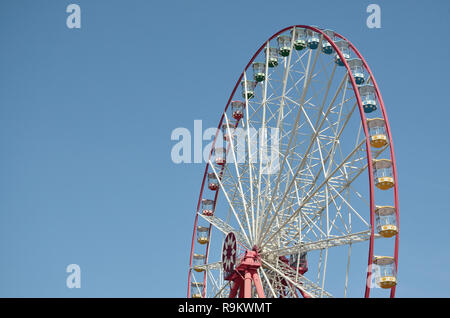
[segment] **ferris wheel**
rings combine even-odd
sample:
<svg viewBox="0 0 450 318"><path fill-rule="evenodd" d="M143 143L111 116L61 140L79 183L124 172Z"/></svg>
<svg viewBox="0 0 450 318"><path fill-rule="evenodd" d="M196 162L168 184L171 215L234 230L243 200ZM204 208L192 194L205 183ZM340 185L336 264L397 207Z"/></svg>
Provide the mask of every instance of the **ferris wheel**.
<svg viewBox="0 0 450 318"><path fill-rule="evenodd" d="M271 36L255 53L241 74L222 113L205 170L197 203L188 272L188 297L198 298L209 297L322 297L395 296L397 281L399 235L398 184L391 132L381 93L369 66L353 44L337 32L304 25L289 26Z"/></svg>

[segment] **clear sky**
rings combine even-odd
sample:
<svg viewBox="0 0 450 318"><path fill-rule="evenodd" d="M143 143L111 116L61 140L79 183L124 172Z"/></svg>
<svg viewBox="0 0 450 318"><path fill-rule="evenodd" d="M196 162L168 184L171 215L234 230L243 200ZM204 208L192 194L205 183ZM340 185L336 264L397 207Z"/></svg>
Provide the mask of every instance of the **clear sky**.
<svg viewBox="0 0 450 318"><path fill-rule="evenodd" d="M312 1L241 1L47 0L1 0L0 8L0 297L182 297L186 295L188 261L195 209L204 166L200 164L175 165L170 158L172 130L178 127L193 129L194 119L202 119L204 127L216 126L235 81L253 53L267 38L280 29L293 24L307 24L336 30L352 41L366 59L374 73L384 98L393 136L398 167L401 225L398 297L450 297L450 250L449 167L449 60L450 2L444 0L422 1L386 1L382 0ZM80 265L82 273L82 289L66 288L66 266L73 263ZM82 29L68 29L66 8L71 2L81 6ZM366 8L372 2L381 6L382 29L368 29Z"/></svg>

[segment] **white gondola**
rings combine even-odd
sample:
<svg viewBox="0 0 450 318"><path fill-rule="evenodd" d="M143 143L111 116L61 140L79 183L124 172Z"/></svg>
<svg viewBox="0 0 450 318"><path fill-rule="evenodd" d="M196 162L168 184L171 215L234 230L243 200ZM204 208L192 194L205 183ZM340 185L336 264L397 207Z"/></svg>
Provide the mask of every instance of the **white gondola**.
<svg viewBox="0 0 450 318"><path fill-rule="evenodd" d="M299 51L304 49L305 47L306 49L306 37L307 39L306 30L303 28L295 28L295 35L293 34L294 30L293 28L291 31L291 36L293 36L293 42L294 49Z"/></svg>
<svg viewBox="0 0 450 318"><path fill-rule="evenodd" d="M214 159L216 164L219 165L224 165L226 162L226 149L223 147L216 147L214 151Z"/></svg>
<svg viewBox="0 0 450 318"><path fill-rule="evenodd" d="M259 62L255 62L252 64L253 72L253 77L256 82L260 82L264 81L265 77L265 63Z"/></svg>
<svg viewBox="0 0 450 318"><path fill-rule="evenodd" d="M265 49L266 57L268 61L268 66L270 67L274 67L278 66L278 48L274 47L270 47L269 50Z"/></svg>
<svg viewBox="0 0 450 318"><path fill-rule="evenodd" d="M358 89L361 97L363 109L365 113L370 113L376 110L377 109L377 105L375 93L375 89L373 85L367 84L365 85L359 86L359 88Z"/></svg>
<svg viewBox="0 0 450 318"><path fill-rule="evenodd" d="M218 181L216 176L214 172L209 172L208 175L208 188L213 191L214 191L218 190L219 186L219 181Z"/></svg>
<svg viewBox="0 0 450 318"><path fill-rule="evenodd" d="M308 29L307 32L307 47L313 50L318 48L320 40L319 34L316 32L312 30Z"/></svg>
<svg viewBox="0 0 450 318"><path fill-rule="evenodd" d="M277 39L278 44L279 54L284 57L288 56L290 53L291 41L291 37L287 35L279 35Z"/></svg>
<svg viewBox="0 0 450 318"><path fill-rule="evenodd" d="M365 78L362 59L357 58L353 58L347 60L349 67L357 85L361 85L365 83ZM349 80L350 82L350 77Z"/></svg>
<svg viewBox="0 0 450 318"><path fill-rule="evenodd" d="M241 101L232 101L231 103L232 117L237 120L238 120L242 119L244 115L244 111L245 103Z"/></svg>
<svg viewBox="0 0 450 318"><path fill-rule="evenodd" d="M254 90L256 87L257 83L256 81L248 80L247 81L243 81L241 82L242 94L243 98L250 99L252 99L255 95Z"/></svg>
<svg viewBox="0 0 450 318"><path fill-rule="evenodd" d="M348 42L347 42L343 40L339 40L341 41L336 41L335 43L345 60L348 60L350 57L350 51ZM335 63L340 66L344 66L344 62L341 58L337 52L336 51L335 58Z"/></svg>
<svg viewBox="0 0 450 318"><path fill-rule="evenodd" d="M231 123L224 123L222 126L222 130L223 136L226 141L230 141L234 135L235 125Z"/></svg>
<svg viewBox="0 0 450 318"><path fill-rule="evenodd" d="M212 216L213 214L214 204L214 200L206 199L202 199L202 214L206 216Z"/></svg>
<svg viewBox="0 0 450 318"><path fill-rule="evenodd" d="M332 54L334 50L331 44L323 37L322 42L322 51L323 53L328 55ZM335 34L334 31L328 29L323 31L333 42Z"/></svg>

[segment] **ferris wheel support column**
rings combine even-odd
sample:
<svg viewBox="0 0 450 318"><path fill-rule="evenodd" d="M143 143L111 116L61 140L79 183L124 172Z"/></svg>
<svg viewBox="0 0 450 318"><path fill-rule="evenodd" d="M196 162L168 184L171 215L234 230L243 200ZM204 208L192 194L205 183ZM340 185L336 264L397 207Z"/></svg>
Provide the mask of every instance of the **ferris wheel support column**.
<svg viewBox="0 0 450 318"><path fill-rule="evenodd" d="M252 282L252 273L248 270L245 271L244 280L244 298L251 298L252 294L251 292Z"/></svg>
<svg viewBox="0 0 450 318"><path fill-rule="evenodd" d="M252 276L254 284L255 284L256 291L259 298L265 298L264 292L260 277L257 271L258 270L255 270Z"/></svg>
<svg viewBox="0 0 450 318"><path fill-rule="evenodd" d="M244 277L244 281L241 286L243 287L243 297L246 298L252 298L252 282L254 284L258 298L265 298L265 297L262 285L257 269L251 268L250 268L245 271Z"/></svg>
<svg viewBox="0 0 450 318"><path fill-rule="evenodd" d="M260 277L258 273L258 269L261 265L260 257L257 251L253 250L247 250L243 259L231 275L226 279L233 281L232 288L229 295L229 298L233 298L236 297L239 288L239 298L252 298L252 282L255 287L258 298L265 298L264 292Z"/></svg>
<svg viewBox="0 0 450 318"><path fill-rule="evenodd" d="M229 298L235 298L240 287L241 287L242 281L241 277L237 277L233 282L231 292L230 290Z"/></svg>

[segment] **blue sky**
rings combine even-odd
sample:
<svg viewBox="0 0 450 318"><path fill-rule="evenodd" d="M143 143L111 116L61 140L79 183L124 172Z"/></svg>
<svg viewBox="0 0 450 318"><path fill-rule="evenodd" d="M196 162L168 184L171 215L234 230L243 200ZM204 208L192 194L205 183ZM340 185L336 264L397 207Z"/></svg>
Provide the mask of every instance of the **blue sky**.
<svg viewBox="0 0 450 318"><path fill-rule="evenodd" d="M450 215L447 200L450 190L449 182L448 75L450 70L448 37L450 9L449 1L373 1L381 6L382 29L366 28L366 8L372 1L353 0L342 2L320 0L312 1L163 1L125 0L19 1L5 0L0 3L0 268L0 297L184 297L186 293L188 260L194 213L204 167L200 164L175 165L171 160L170 151L175 142L170 140L171 131L179 126L193 129L194 119L202 119L204 127L216 126L235 81L253 53L267 38L280 29L293 24L308 24L336 30L351 40L367 60L379 84L386 106L394 140L399 177L400 217L399 297L450 297L449 234ZM66 28L66 6L72 2L81 6L83 26L78 30ZM78 263L82 271L82 289L68 289L65 284L67 264Z"/></svg>

